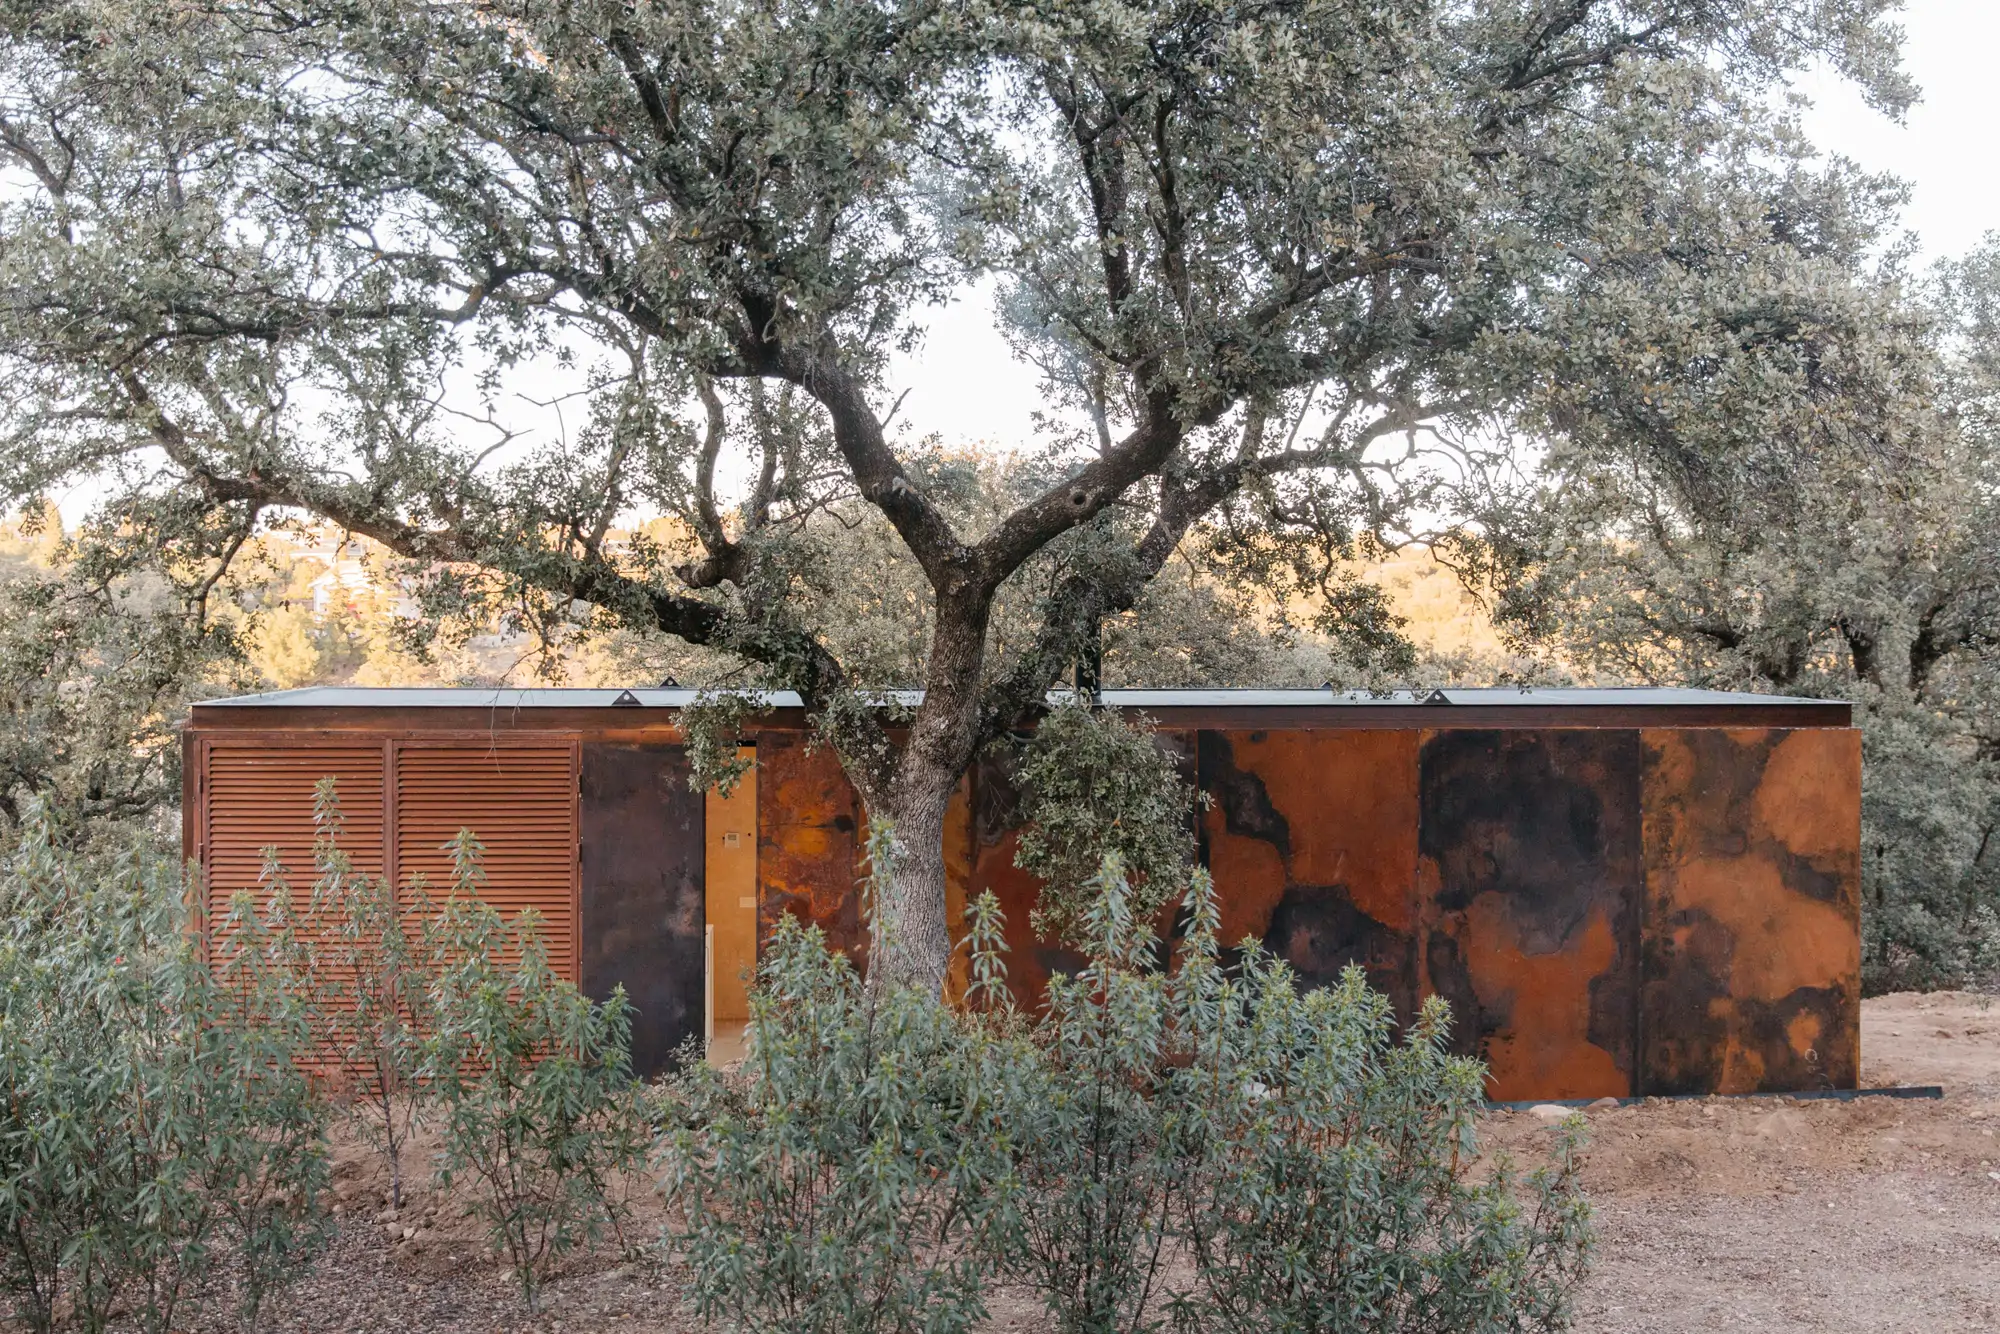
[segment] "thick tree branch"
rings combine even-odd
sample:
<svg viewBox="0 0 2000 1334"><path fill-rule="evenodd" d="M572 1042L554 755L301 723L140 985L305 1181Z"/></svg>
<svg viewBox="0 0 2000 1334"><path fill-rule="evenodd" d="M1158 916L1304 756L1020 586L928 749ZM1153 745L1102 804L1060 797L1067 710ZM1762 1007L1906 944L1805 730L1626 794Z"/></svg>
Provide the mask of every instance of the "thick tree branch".
<svg viewBox="0 0 2000 1334"><path fill-rule="evenodd" d="M967 587L973 572L973 555L942 511L911 481L904 466L888 444L881 424L868 402L862 381L842 367L830 351L808 352L768 336L743 348L755 373L776 376L803 389L826 409L833 427L835 446L845 461L863 497L878 508L893 525L938 594L947 596ZM768 316L755 324L767 329L775 322Z"/></svg>

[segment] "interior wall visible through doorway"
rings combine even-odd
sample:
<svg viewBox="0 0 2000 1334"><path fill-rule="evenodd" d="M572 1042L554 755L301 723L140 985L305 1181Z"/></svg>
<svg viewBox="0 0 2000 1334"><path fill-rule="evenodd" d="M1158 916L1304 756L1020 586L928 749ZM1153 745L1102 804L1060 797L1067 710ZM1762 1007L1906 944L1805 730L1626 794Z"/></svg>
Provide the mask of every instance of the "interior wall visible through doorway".
<svg viewBox="0 0 2000 1334"><path fill-rule="evenodd" d="M756 773L754 748L745 747L738 754L752 764L727 797L712 788L706 795L706 916L712 932L712 970L713 1020L719 1025L740 1024L748 1019L747 986L756 965L757 882Z"/></svg>

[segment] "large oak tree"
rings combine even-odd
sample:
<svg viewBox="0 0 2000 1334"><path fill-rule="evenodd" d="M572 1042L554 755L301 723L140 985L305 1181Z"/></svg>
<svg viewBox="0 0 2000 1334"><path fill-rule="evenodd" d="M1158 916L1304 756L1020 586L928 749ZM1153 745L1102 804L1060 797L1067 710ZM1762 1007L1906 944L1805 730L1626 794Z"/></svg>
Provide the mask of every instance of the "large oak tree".
<svg viewBox="0 0 2000 1334"><path fill-rule="evenodd" d="M979 745L1021 718L1191 536L1242 575L1324 585L1335 556L1451 509L1427 449L1505 435L1590 346L1638 337L1601 296L1776 270L1744 258L1799 248L1798 220L1773 200L1834 208L1847 177L1814 170L1776 95L1791 71L1830 62L1890 110L1906 100L1885 0L114 0L4 0L0 135L10 189L0 213L0 364L8 407L0 486L19 499L90 481L105 498L98 534L169 572L195 616L255 526L290 512L320 515L422 563L436 609L507 598L527 616L617 619L727 650L803 697L899 850L876 975L938 986L948 953L940 837L948 796ZM990 282L1012 339L1047 374L1049 482L1003 513L955 512L896 425L886 369L933 303ZM811 619L813 518L856 498L878 510L923 573L921 703L905 716L878 706ZM498 389L528 364L565 366L584 426L554 444L513 449ZM610 544L618 515L652 507L682 516L689 550ZM993 608L1033 571L1037 629L1003 656L989 650Z"/></svg>

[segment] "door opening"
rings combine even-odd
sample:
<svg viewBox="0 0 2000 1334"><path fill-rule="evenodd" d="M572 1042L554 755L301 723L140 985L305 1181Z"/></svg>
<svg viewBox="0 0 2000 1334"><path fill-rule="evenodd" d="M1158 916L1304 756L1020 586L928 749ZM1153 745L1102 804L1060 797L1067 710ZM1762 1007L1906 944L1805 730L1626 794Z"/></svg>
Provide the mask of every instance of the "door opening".
<svg viewBox="0 0 2000 1334"><path fill-rule="evenodd" d="M709 1001L709 1060L722 1064L743 1054L743 1031L748 1018L748 987L757 959L757 778L752 747L739 750L739 757L752 763L727 797L712 789L706 795L706 911L708 936L706 991Z"/></svg>

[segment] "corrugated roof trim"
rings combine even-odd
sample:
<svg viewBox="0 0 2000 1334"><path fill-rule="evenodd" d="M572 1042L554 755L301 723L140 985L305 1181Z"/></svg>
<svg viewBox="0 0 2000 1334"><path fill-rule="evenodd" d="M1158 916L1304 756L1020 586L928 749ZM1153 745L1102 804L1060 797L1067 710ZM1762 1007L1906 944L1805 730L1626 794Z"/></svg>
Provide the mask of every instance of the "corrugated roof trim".
<svg viewBox="0 0 2000 1334"><path fill-rule="evenodd" d="M1843 701L1719 691L1649 687L1570 689L1486 687L1445 689L1437 692L1282 689L1108 690L1098 697L1104 705L1138 709L1203 707L1406 706L1433 701L1441 693L1449 706L1558 705L1568 707L1619 706L1766 706L1774 704L1837 704ZM422 708L485 708L503 712L550 708L609 708L626 690L577 688L490 689L480 688L310 687L205 701L199 707ZM692 702L700 692L692 689L634 689L629 692L646 708L679 708ZM764 692L765 707L777 709L802 707L795 691ZM886 691L880 698L913 706L922 700L922 691ZM1051 702L1068 697L1068 692L1051 692Z"/></svg>

